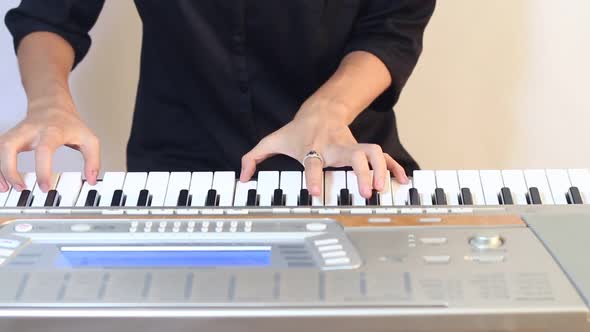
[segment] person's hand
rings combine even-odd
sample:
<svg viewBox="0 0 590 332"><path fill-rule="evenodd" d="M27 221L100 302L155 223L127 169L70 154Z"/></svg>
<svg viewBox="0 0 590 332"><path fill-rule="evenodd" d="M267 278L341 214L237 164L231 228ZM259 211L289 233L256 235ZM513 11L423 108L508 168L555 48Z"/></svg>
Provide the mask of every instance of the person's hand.
<svg viewBox="0 0 590 332"><path fill-rule="evenodd" d="M309 151L316 151L323 157L324 165L319 158L308 158L304 166L305 170L307 187L313 196L321 195L322 171L324 167L338 167L351 166L357 175L360 194L366 198L371 198L373 189L380 191L384 189L387 171L391 171L396 178L402 183L407 183L408 179L402 166L397 163L391 156L383 152L379 145L371 144L359 144L351 133L345 115L347 111L342 105L335 104L331 101L310 99L305 103L292 121L277 131L262 139L256 147L242 157L241 181L249 181L256 171L257 164L270 157L279 154L287 155L301 162ZM369 165L373 168L374 176L371 176Z"/></svg>
<svg viewBox="0 0 590 332"><path fill-rule="evenodd" d="M73 105L70 97L63 97L50 100L30 102L26 118L15 127L0 136L0 192L8 191L10 183L18 192L25 189L25 184L17 169L17 155L21 152L35 150L35 160L37 181L41 189L45 192L49 190L52 172L52 158L54 153L60 146L65 145L80 151L83 155L85 162L84 174L90 184L96 184L100 164L99 141L95 134L90 130L80 118Z"/></svg>

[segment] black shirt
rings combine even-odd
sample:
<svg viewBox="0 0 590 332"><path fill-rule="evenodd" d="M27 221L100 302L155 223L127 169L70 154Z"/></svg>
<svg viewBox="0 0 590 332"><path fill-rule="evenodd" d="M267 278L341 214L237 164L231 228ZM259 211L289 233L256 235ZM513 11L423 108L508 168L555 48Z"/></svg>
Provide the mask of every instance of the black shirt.
<svg viewBox="0 0 590 332"><path fill-rule="evenodd" d="M351 128L358 142L379 144L410 172L419 167L399 142L392 109L421 52L423 31L434 9L436 0L135 0L143 25L143 39L139 85L132 128L127 150L127 163L129 171L150 170L239 170L241 158L264 137L289 122L305 100L330 78L345 55L351 51L364 50L379 57L390 71L393 82L390 88L356 119ZM5 21L14 38L15 48L26 34L36 31L47 31L59 34L73 46L77 65L86 54L91 44L88 32L96 22L105 0L23 0L18 7L8 12ZM259 169L297 169L301 165L287 157L276 157L261 165Z"/></svg>

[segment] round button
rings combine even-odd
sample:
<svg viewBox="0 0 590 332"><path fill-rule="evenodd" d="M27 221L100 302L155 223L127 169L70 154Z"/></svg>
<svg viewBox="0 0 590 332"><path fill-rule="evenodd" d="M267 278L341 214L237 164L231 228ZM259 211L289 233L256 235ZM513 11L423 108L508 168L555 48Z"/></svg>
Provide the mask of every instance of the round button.
<svg viewBox="0 0 590 332"><path fill-rule="evenodd" d="M70 229L74 232L87 232L91 230L91 226L87 224L74 224L76 225L72 225Z"/></svg>
<svg viewBox="0 0 590 332"><path fill-rule="evenodd" d="M24 224L19 224L15 225L15 228L14 228L16 232L23 233L29 232L33 230L33 225L26 223Z"/></svg>
<svg viewBox="0 0 590 332"><path fill-rule="evenodd" d="M501 247L504 243L504 239L498 235L491 236L483 235L477 235L469 238L469 244L473 247L480 250L489 249L496 249Z"/></svg>
<svg viewBox="0 0 590 332"><path fill-rule="evenodd" d="M327 225L322 223L310 223L306 225L306 229L309 231L316 232L324 231L327 229Z"/></svg>

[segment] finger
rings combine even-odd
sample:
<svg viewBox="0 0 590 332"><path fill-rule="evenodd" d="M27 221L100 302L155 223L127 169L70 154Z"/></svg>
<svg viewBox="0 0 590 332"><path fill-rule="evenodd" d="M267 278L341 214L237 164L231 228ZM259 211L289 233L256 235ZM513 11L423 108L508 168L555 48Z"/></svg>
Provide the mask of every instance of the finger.
<svg viewBox="0 0 590 332"><path fill-rule="evenodd" d="M272 142L269 142L268 139L263 139L260 143L249 152L242 157L241 163L240 182L247 182L252 178L256 171L257 165L261 162L276 154L275 149L273 149Z"/></svg>
<svg viewBox="0 0 590 332"><path fill-rule="evenodd" d="M357 150L351 154L351 164L354 171L357 176L358 187L361 195L365 198L369 199L372 195L372 182L371 175L366 154L361 150Z"/></svg>
<svg viewBox="0 0 590 332"><path fill-rule="evenodd" d="M0 148L0 171L7 182L11 184L19 192L27 188L21 176L18 172L17 167L17 159L18 149L12 145L5 144Z"/></svg>
<svg viewBox="0 0 590 332"><path fill-rule="evenodd" d="M0 192L4 193L4 192L8 191L9 187L8 183L3 176L1 172L0 173Z"/></svg>
<svg viewBox="0 0 590 332"><path fill-rule="evenodd" d="M410 181L409 180L403 167L388 154L384 152L384 157L387 165L387 169L391 171L398 182L402 184L406 184Z"/></svg>
<svg viewBox="0 0 590 332"><path fill-rule="evenodd" d="M361 146L363 150L366 154L369 162L373 169L373 186L376 190L381 191L383 190L385 181L385 176L387 171L387 167L384 156L383 151L380 146L376 145L368 144L362 144Z"/></svg>
<svg viewBox="0 0 590 332"><path fill-rule="evenodd" d="M321 196L322 192L323 176L323 164L321 160L317 158L308 158L304 165L305 169L306 185L309 192L312 196Z"/></svg>
<svg viewBox="0 0 590 332"><path fill-rule="evenodd" d="M44 193L50 190L52 175L52 159L56 149L61 145L59 141L54 138L45 137L35 150L35 166L37 178L37 182L40 188Z"/></svg>
<svg viewBox="0 0 590 332"><path fill-rule="evenodd" d="M86 179L90 185L96 185L100 167L100 145L99 141L97 137L93 135L88 136L80 146L79 149L83 156L84 160L84 172Z"/></svg>

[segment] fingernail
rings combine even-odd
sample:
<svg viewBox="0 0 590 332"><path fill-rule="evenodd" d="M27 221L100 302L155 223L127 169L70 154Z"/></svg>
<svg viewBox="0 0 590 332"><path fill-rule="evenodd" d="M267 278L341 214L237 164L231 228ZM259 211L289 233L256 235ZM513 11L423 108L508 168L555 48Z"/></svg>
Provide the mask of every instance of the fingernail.
<svg viewBox="0 0 590 332"><path fill-rule="evenodd" d="M0 191L2 192L6 192L8 189L7 185L3 182L0 182Z"/></svg>
<svg viewBox="0 0 590 332"><path fill-rule="evenodd" d="M45 183L41 184L40 183L40 187L42 191L43 192L47 192L49 190L49 186Z"/></svg>
<svg viewBox="0 0 590 332"><path fill-rule="evenodd" d="M320 194L320 191L319 186L313 186L311 189L312 195L316 196Z"/></svg>
<svg viewBox="0 0 590 332"><path fill-rule="evenodd" d="M16 184L15 183L14 188L17 192L21 192L24 188L24 186L20 184Z"/></svg>

